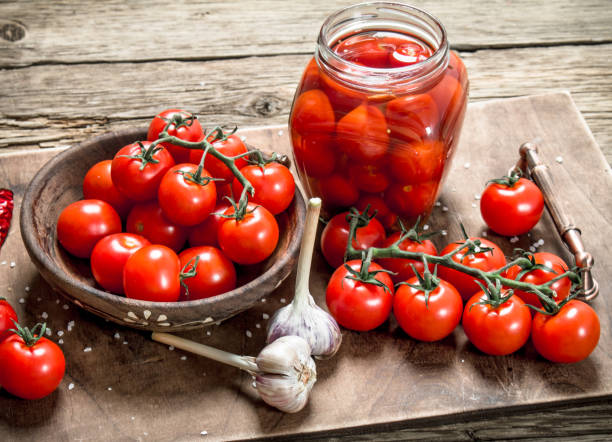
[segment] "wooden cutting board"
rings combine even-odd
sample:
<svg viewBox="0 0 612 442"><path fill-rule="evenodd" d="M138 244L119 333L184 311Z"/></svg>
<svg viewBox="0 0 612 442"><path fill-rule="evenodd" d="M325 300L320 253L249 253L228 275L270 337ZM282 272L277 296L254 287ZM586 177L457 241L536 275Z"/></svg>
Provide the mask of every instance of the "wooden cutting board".
<svg viewBox="0 0 612 442"><path fill-rule="evenodd" d="M24 322L32 325L46 317L53 341L60 342L67 358L67 374L55 393L35 403L19 400L0 390L0 440L194 440L206 433L206 440L244 439L309 433L342 435L393 427L410 426L414 420L431 419L450 424L467 416L506 412L510 409L532 409L612 397L612 373L611 302L607 294L612 282L612 223L612 173L568 93L545 95L470 104L460 144L440 201L429 221L431 228L447 230L448 235L439 239L437 245L459 238L459 219L471 235L487 234L509 254L515 246L526 248L543 238L543 249L571 259L558 237L547 213L536 227L514 244L487 231L480 217L477 198L488 179L502 175L517 161L519 144L536 140L569 209L582 232L586 248L596 260L594 273L602 292L592 304L601 317L602 332L599 346L587 360L573 365L552 364L538 357L531 343L510 357L486 357L469 344L460 326L451 336L438 343L419 343L407 337L392 319L375 331L367 333L344 331L341 351L331 360L317 362L318 379L306 409L290 416L269 407L258 398L250 377L234 369L150 341L148 334L118 326L92 315L58 297L41 278L27 256L19 234L19 206L25 187L37 170L59 150L41 150L0 156L0 186L12 189L16 195L16 207L9 238L0 252L0 295L7 297ZM292 298L293 280L292 276L276 292L254 308L218 325L182 335L239 354L256 355L265 343L266 318ZM288 153L289 141L284 126L241 131L251 144ZM311 291L320 305L324 305L324 289L331 272L318 253L314 257Z"/></svg>

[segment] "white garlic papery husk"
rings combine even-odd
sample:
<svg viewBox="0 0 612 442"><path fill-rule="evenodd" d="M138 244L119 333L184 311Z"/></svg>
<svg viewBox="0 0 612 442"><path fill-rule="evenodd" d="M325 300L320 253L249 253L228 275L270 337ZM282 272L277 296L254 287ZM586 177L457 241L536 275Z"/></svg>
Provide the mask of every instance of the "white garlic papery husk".
<svg viewBox="0 0 612 442"><path fill-rule="evenodd" d="M314 360L310 357L311 351L309 344L302 338L298 336L284 336L267 345L259 354L255 360L259 371L255 379L257 389L261 398L268 404L286 413L294 413L299 411L306 405L311 390L316 380L316 366Z"/></svg>
<svg viewBox="0 0 612 442"><path fill-rule="evenodd" d="M311 354L319 359L331 358L339 350L342 340L341 331L335 319L328 313L317 305L310 293L296 293L294 301L288 305L278 310L270 320L268 326L267 342L271 343L283 336L293 335L301 337L307 341L311 348Z"/></svg>

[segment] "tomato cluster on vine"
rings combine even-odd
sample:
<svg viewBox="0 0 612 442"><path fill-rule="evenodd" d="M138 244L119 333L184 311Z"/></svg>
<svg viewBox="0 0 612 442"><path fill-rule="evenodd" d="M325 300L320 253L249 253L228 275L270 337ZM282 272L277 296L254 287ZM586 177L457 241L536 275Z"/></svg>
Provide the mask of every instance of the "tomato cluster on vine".
<svg viewBox="0 0 612 442"><path fill-rule="evenodd" d="M113 158L99 162L88 170L83 181L83 199L70 204L61 213L57 222L57 237L64 249L76 257L90 259L91 270L95 280L104 290L136 299L166 302L201 299L221 294L236 288L237 266L257 264L271 256L277 245L280 233L275 216L286 210L294 199L295 183L289 168L276 161L276 155L266 159L260 151L250 151L234 130L217 127L208 131L203 129L197 117L183 110L169 109L157 115L150 123L147 140L134 142L119 149Z"/></svg>
<svg viewBox="0 0 612 442"><path fill-rule="evenodd" d="M400 327L413 339L429 342L446 338L460 323L469 341L479 350L490 355L508 355L522 348L530 337L537 352L550 361L568 363L583 360L593 351L599 340L600 326L597 314L589 305L576 299L575 284L579 278L560 257L548 252L531 253L517 250L516 256L509 263L498 245L484 238L472 237L450 243L439 252L429 238L433 233L426 234L420 230L418 222L412 229L393 233L387 238L383 228L366 208L362 213L355 209L335 215L325 227L321 236L321 247L324 258L335 269L327 286L326 300L329 311L344 328L359 331L367 331L379 327L393 314ZM345 260L350 249L355 253L362 252L362 259ZM400 257L410 253L422 259ZM352 236L352 248L347 246Z"/></svg>

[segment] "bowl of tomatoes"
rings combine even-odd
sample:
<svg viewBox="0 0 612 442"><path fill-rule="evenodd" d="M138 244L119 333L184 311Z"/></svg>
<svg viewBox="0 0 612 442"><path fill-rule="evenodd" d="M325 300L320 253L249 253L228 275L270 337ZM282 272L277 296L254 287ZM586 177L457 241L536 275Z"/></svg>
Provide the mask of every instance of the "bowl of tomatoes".
<svg viewBox="0 0 612 442"><path fill-rule="evenodd" d="M211 227L202 228L203 221L191 217L200 200L188 200L180 195L180 184L167 183L168 194L162 202L162 184L157 185L155 199L134 200L142 189L137 182L115 174L117 170L127 175L133 156L126 147L145 144L150 131L145 127L105 133L67 149L45 164L31 181L25 193L21 209L21 233L27 251L43 277L53 289L87 311L125 326L152 331L178 331L198 328L218 323L247 309L277 288L291 272L297 259L305 215L305 202L299 191L295 191L287 207L280 213L259 216L261 203L249 203L245 216L265 220L254 223L247 232L237 233L231 215L235 208L223 198L229 192L223 180L207 174L218 190L215 200L209 203L208 223L225 224L224 245L209 245L222 239L210 234ZM194 176L195 171L187 168L189 152L179 152L165 181ZM117 157L124 162L112 173L114 187L123 186L131 195L122 201L101 177L109 174L111 164ZM267 229L265 222L276 223L277 239L274 244L256 243L257 238L270 236L258 235L257 229ZM183 227L168 219L174 217L191 224ZM265 259L253 259L266 247ZM164 162L153 158L153 167ZM182 279L176 278L177 267Z"/></svg>

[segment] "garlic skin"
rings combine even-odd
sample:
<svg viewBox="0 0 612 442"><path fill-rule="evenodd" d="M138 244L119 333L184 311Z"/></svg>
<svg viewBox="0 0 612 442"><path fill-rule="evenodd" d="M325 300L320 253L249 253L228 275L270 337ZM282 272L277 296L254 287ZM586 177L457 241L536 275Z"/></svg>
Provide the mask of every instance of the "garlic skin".
<svg viewBox="0 0 612 442"><path fill-rule="evenodd" d="M306 340L311 348L311 354L318 359L328 359L335 355L340 347L342 340L341 330L333 317L317 305L310 293L305 293L300 296L296 295L293 302L277 311L268 323L267 336L267 342L271 343L283 336L292 335L299 336Z"/></svg>
<svg viewBox="0 0 612 442"><path fill-rule="evenodd" d="M309 344L302 338L298 336L283 336L268 345L260 352L255 361L258 368L255 378L256 388L261 398L268 404L286 413L294 413L299 411L306 405L311 390L316 380L316 366L314 360L310 357L311 351Z"/></svg>

